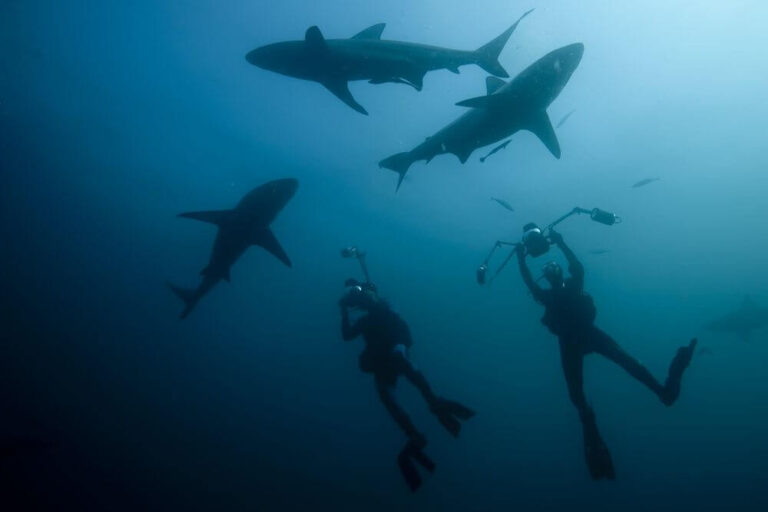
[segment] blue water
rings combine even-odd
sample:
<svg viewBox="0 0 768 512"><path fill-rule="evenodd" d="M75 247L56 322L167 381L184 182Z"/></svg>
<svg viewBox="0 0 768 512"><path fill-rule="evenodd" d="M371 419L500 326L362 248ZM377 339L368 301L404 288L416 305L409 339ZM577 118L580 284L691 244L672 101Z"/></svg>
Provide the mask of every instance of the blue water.
<svg viewBox="0 0 768 512"><path fill-rule="evenodd" d="M766 331L756 331L750 343L702 330L705 323L738 307L746 293L766 306L766 157L768 5L763 1L591 2L413 1L52 2L7 0L0 3L0 305L0 436L43 439L43 447L0 459L4 498L54 510L763 510L768 506L768 396ZM512 76L552 49L583 41L585 58L550 111L553 121L576 109L558 133L564 156L558 161L527 131L482 165L477 151L464 166L451 154L414 165L397 195L395 174L377 167L379 159L411 148L464 111L453 103L484 93L485 72L475 67L429 73L420 93L404 85L353 83L350 90L371 116L356 114L319 85L259 70L245 62L244 53L264 44L302 37L306 28L317 24L328 38L346 38L374 23L388 22L383 37L474 50L533 7L503 51L501 61ZM695 335L712 353L693 358L679 402L669 409L614 365L597 357L587 359L585 387L617 469L616 482L592 482L584 464L578 418L566 392L556 341L539 322L541 313L511 265L490 288L476 285L473 272L496 238L516 238L525 222L547 223L574 206L615 210L625 221L610 228L575 217L560 228L586 267L586 284L598 307L598 324L661 378L676 348ZM337 304L345 279L359 270L338 251L351 243L364 248L380 291L410 324L415 341L411 355L438 393L463 401L479 412L455 441L439 426L411 386L401 382L397 394L427 438L438 469L415 495L407 491L394 462L404 438L379 403L370 377L356 368L362 344L341 342ZM232 284L221 283L185 321L177 320L181 307L164 282L195 286L209 255L215 227L175 217L181 211L229 208L254 186L281 177L297 177L301 187L272 227L295 265L289 270L260 248L250 249L232 269ZM512 214L489 200L503 197L517 209ZM662 177L645 188L630 188L640 178Z"/></svg>

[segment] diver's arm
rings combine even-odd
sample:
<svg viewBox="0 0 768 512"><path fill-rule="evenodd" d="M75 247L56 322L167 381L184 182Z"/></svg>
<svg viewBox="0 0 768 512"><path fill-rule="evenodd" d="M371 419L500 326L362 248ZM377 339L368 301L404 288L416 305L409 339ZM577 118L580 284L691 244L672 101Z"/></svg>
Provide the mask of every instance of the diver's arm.
<svg viewBox="0 0 768 512"><path fill-rule="evenodd" d="M572 250L564 242L562 235L550 229L550 238L560 249L566 258L569 264L569 272L579 285L583 287L584 277L584 268L581 262L577 258Z"/></svg>
<svg viewBox="0 0 768 512"><path fill-rule="evenodd" d="M539 287L533 279L525 260L525 254L523 245L518 245L516 252L521 275L524 282L532 294L535 300L539 302L543 302L544 294L543 290Z"/></svg>
<svg viewBox="0 0 768 512"><path fill-rule="evenodd" d="M345 306L341 306L342 325L341 323L342 339L345 341L350 341L356 338L360 335L362 331L361 320L359 320L353 324L350 323L348 308Z"/></svg>

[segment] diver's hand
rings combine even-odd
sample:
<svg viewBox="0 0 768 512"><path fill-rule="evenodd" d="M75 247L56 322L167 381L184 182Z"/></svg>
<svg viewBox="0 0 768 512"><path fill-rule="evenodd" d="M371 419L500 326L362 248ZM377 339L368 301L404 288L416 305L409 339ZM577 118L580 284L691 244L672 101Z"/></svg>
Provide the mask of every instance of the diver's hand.
<svg viewBox="0 0 768 512"><path fill-rule="evenodd" d="M515 248L515 253L516 253L519 260L524 260L526 255L525 247L523 243L518 243Z"/></svg>
<svg viewBox="0 0 768 512"><path fill-rule="evenodd" d="M552 243L555 244L559 245L563 243L563 239L562 235L558 232L551 228L550 227L549 233L549 237Z"/></svg>

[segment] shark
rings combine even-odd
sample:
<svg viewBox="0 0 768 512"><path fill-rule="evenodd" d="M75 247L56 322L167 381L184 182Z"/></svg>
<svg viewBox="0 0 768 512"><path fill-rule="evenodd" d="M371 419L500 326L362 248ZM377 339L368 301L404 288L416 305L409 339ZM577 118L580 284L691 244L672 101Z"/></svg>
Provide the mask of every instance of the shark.
<svg viewBox="0 0 768 512"><path fill-rule="evenodd" d="M410 151L398 153L380 161L379 166L396 172L399 176L397 186L398 190L411 164L424 159L428 163L438 154L453 153L463 165L476 149L499 141L521 130L527 130L533 133L540 139L555 158L561 158L561 149L553 127L546 110L563 89L582 59L584 48L583 43L575 43L554 50L530 65L512 80L508 82L496 77L486 77L486 95L462 101L456 104L471 109Z"/></svg>
<svg viewBox="0 0 768 512"><path fill-rule="evenodd" d="M386 24L382 23L370 26L349 39L326 39L318 27L313 26L306 30L304 40L278 42L257 48L246 54L246 60L257 67L291 77L317 82L321 84L344 103L361 114L368 115L366 109L355 100L348 88L349 81L367 80L373 84L396 83L409 85L418 91L422 90L425 73L443 68L457 74L461 66L475 64L494 76L505 77L509 76L498 60L499 55L520 21L534 10L532 9L522 15L515 23L494 39L474 51L458 50L414 43L381 39Z"/></svg>
<svg viewBox="0 0 768 512"><path fill-rule="evenodd" d="M768 308L761 308L750 296L745 296L739 309L729 313L705 325L705 329L718 333L727 333L736 334L745 341L749 340L752 331L765 327L768 323Z"/></svg>
<svg viewBox="0 0 768 512"><path fill-rule="evenodd" d="M269 227L298 189L298 180L291 178L285 178L271 181L258 186L246 194L233 209L186 212L177 216L192 219L217 225L218 230L208 264L200 273L203 279L196 289L187 289L168 283L169 288L184 302L184 308L180 316L183 320L189 315L201 298L205 295L221 280L230 281L230 268L250 246L255 245L262 247L273 255L285 265L291 268L292 262Z"/></svg>

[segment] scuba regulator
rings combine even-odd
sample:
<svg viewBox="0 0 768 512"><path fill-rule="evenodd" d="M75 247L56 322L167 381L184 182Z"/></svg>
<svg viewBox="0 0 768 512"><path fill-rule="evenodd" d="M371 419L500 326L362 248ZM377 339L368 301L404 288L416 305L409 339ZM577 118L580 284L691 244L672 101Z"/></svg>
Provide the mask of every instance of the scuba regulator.
<svg viewBox="0 0 768 512"><path fill-rule="evenodd" d="M485 284L489 261L497 249L505 245L514 246L512 250L499 267L489 283L500 273L521 245L525 248L526 254L536 258L548 252L552 243L548 236L532 221L523 227L523 236L521 242L496 241L483 263L478 268L476 272L476 279L479 285ZM569 212L563 215L553 222L546 226L545 230L549 230L569 217L576 214L589 214L592 221L607 225L621 223L621 218L613 213L598 208L588 209L576 207Z"/></svg>

